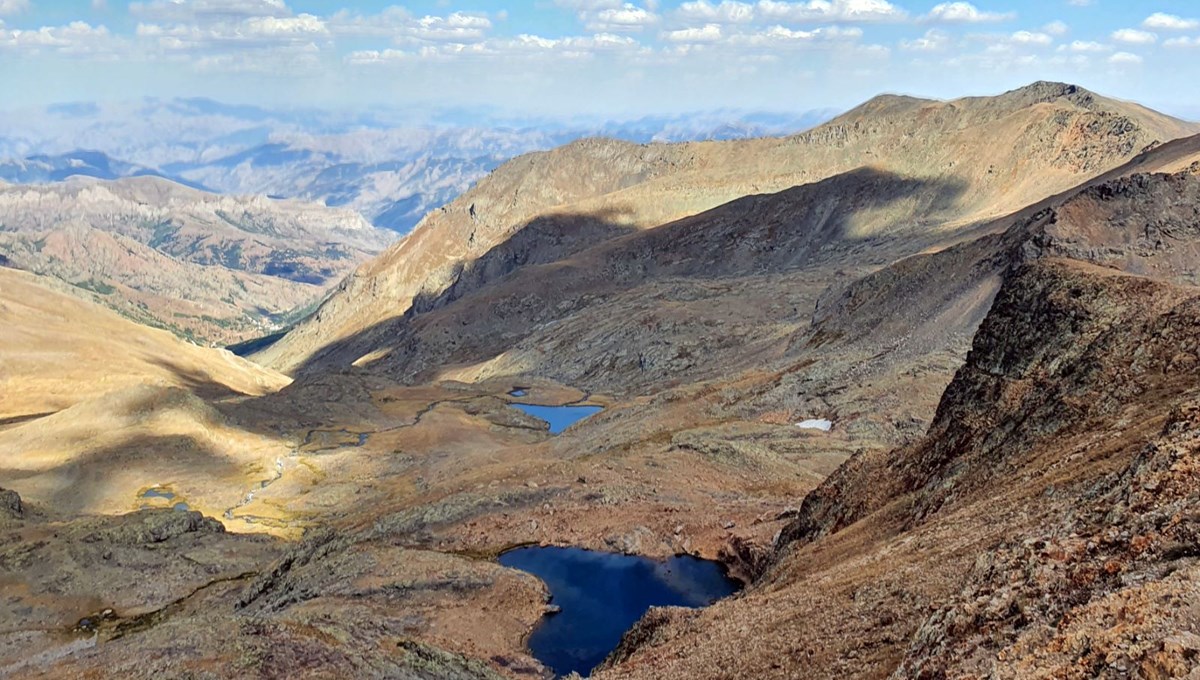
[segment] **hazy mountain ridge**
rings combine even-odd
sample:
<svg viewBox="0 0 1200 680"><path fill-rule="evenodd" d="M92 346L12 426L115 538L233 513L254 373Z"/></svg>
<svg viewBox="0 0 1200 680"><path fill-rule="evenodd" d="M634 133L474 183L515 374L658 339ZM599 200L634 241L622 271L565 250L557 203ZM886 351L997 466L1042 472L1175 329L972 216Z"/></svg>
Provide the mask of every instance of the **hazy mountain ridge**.
<svg viewBox="0 0 1200 680"><path fill-rule="evenodd" d="M10 185L0 188L0 251L9 266L52 276L97 294L103 303L136 319L208 342L232 342L272 331L292 311L314 302L354 266L389 243L391 233L374 228L356 213L297 201L279 201L258 197L233 197L204 193L158 178L142 177L107 181L83 178L36 186Z"/></svg>
<svg viewBox="0 0 1200 680"><path fill-rule="evenodd" d="M491 119L485 112L463 112L461 124L431 124L399 112L382 111L351 115L318 111L275 111L196 99L143 102L137 105L71 105L38 112L43 121L33 122L34 114L0 114L0 121L10 122L7 139L0 137L0 155L24 157L0 164L0 180L22 183L56 181L77 174L111 179L152 173L197 187L233 194L259 193L274 196L303 198L355 210L378 226L405 234L428 212L452 200L504 161L524 153L552 148L584 136L604 135L638 142L744 138L793 132L815 125L833 114L823 110L791 115L732 112L707 112L677 116L649 117L622 122ZM135 115L146 123L134 137L117 122L125 115Z"/></svg>

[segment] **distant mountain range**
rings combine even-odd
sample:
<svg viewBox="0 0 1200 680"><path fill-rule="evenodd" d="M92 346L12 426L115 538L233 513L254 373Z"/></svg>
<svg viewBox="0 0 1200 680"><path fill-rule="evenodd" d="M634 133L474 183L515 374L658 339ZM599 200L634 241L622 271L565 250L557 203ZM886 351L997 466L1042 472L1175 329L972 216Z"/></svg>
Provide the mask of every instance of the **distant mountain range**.
<svg viewBox="0 0 1200 680"><path fill-rule="evenodd" d="M724 140L788 134L817 125L837 113L829 109L785 114L721 111L612 121L511 119L480 111L444 110L419 117L409 112L381 110L353 113L312 110L271 110L196 98L142 101L122 104L71 103L41 109L0 113L0 159L0 180L20 184L55 182L74 176L114 179L138 176L161 176L189 186L227 194L261 194L284 198L300 198L355 210L377 226L405 233L430 211L454 199L503 162L522 153L553 148L582 137L602 136L640 143L659 141ZM135 129L126 124L132 118L140 122Z"/></svg>
<svg viewBox="0 0 1200 680"><path fill-rule="evenodd" d="M141 323L169 330L198 342L228 344L267 334L290 322L318 301L350 271L388 244L395 234L373 227L355 212L297 200L272 200L262 197L232 197L200 192L157 177L125 177L109 180L116 169L135 167L110 163L105 157L63 156L27 164L27 173L52 178L64 173L65 181L33 186L0 186L0 266L21 269L70 284L77 295L95 300Z"/></svg>

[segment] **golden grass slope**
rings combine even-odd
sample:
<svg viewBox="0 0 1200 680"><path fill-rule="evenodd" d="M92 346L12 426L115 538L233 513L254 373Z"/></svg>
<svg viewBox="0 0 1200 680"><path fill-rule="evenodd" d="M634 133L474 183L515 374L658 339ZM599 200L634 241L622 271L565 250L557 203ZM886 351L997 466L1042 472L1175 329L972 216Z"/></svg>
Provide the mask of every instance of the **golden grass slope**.
<svg viewBox="0 0 1200 680"><path fill-rule="evenodd" d="M209 403L215 400L263 395L279 390L290 382L286 377L222 351L194 346L167 332L138 325L106 309L51 288L55 283L23 272L0 268L0 485L19 491L26 500L59 513L116 513L183 502L216 518L242 501L247 491L273 475L288 450L278 439L237 426ZM142 491L160 485L175 494L173 499L140 498Z"/></svg>
<svg viewBox="0 0 1200 680"><path fill-rule="evenodd" d="M259 395L276 390L289 383L288 378L223 351L194 346L164 331L135 324L106 309L48 287L48 280L15 270L0 268L0 421L54 412L106 393L140 385L187 388L205 397L235 394Z"/></svg>

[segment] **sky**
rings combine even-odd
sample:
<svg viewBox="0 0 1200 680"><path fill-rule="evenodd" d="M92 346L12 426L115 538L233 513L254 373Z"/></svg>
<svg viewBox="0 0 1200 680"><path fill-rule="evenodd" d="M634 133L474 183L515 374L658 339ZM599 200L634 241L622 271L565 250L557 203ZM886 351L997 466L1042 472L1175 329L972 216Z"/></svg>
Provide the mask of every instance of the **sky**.
<svg viewBox="0 0 1200 680"><path fill-rule="evenodd" d="M0 0L0 108L15 109L69 102L200 96L237 104L345 109L375 106L417 109L472 107L541 116L632 116L718 109L786 111L849 107L883 91L941 98L998 93L1037 80L1066 80L1112 96L1137 100L1177 115L1200 117L1200 3L1195 0L979 0L973 3L903 0L433 0L344 2L329 0Z"/></svg>

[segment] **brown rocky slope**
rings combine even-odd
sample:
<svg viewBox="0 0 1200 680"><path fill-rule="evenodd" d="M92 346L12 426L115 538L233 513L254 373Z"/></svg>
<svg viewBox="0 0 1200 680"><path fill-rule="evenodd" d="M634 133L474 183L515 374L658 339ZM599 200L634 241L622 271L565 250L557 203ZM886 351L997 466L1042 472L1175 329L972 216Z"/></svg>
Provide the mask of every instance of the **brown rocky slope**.
<svg viewBox="0 0 1200 680"><path fill-rule="evenodd" d="M998 296L973 342L972 350L943 397L927 437L905 448L855 456L806 498L798 516L778 537L776 556L757 584L744 596L700 613L660 612L640 624L602 677L703 677L718 667L728 677L1184 677L1199 664L1197 592L1196 457L1200 423L1196 418L1200 289L1194 288L1198 177L1185 174L1122 178L1087 189L1038 221L1016 225L1007 236L1015 243Z"/></svg>

